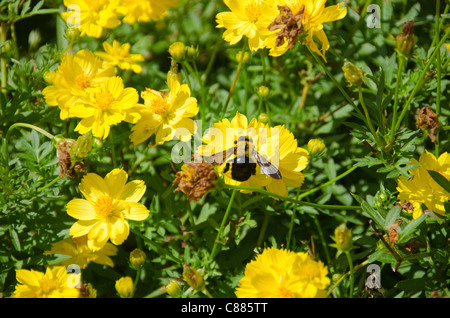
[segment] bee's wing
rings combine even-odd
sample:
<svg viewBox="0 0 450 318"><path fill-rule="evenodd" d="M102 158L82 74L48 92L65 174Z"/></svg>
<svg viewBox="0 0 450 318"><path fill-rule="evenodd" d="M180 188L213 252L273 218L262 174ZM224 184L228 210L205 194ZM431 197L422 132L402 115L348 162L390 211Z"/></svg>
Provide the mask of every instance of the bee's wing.
<svg viewBox="0 0 450 318"><path fill-rule="evenodd" d="M214 155L208 156L204 158L207 163L216 164L220 165L225 162L227 158L234 154L234 147L232 147L228 149L221 152L215 153Z"/></svg>
<svg viewBox="0 0 450 318"><path fill-rule="evenodd" d="M263 157L258 153L254 150L254 155L257 161L261 168L261 171L266 175L271 177L275 179L280 179L282 178L281 174L278 169Z"/></svg>

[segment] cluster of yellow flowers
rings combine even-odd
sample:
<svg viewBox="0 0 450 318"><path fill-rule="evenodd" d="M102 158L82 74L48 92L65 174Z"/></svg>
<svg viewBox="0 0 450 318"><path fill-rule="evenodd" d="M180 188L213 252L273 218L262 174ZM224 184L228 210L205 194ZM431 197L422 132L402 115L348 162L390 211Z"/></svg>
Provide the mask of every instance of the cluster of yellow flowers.
<svg viewBox="0 0 450 318"><path fill-rule="evenodd" d="M288 50L293 48L297 42L307 45L310 49L325 58L325 53L330 46L322 24L342 19L346 16L347 12L344 2L333 6L325 7L326 0L223 0L231 11L219 13L217 17L218 28L227 28L222 37L232 45L240 41L243 36L247 37L249 46L252 51L268 48L271 56L280 56ZM314 36L321 42L320 49L314 40Z"/></svg>
<svg viewBox="0 0 450 318"><path fill-rule="evenodd" d="M142 1L132 0L64 0L64 5L68 8L68 12L62 13L62 18L67 22L69 26L79 29L81 33L80 36L86 35L96 38L100 38L105 32L105 30L112 29L118 26L122 23L127 23L131 25L137 22L147 22L151 20L157 20L167 14L167 7L174 7L178 5L178 0L146 0Z"/></svg>

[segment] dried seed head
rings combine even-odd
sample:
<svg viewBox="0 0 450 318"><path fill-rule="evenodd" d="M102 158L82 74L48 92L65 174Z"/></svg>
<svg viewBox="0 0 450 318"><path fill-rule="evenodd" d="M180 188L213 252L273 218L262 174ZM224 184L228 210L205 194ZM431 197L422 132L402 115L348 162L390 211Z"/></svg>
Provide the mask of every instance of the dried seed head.
<svg viewBox="0 0 450 318"><path fill-rule="evenodd" d="M182 170L176 173L176 177L173 183L179 186L173 191L176 192L181 191L186 194L188 201L198 201L206 194L214 189L217 180L217 176L213 167L211 164L204 162L188 162L182 166Z"/></svg>
<svg viewBox="0 0 450 318"><path fill-rule="evenodd" d="M280 30L277 34L276 45L277 47L283 45L287 39L289 49L293 49L299 37L304 31L303 26L301 21L304 13L305 5L303 4L295 15L287 5L277 5L280 13L269 26L270 31Z"/></svg>
<svg viewBox="0 0 450 318"><path fill-rule="evenodd" d="M428 131L428 136L433 143L436 143L436 134L439 128L439 123L438 116L430 107L426 106L419 109L417 109L416 122L416 127Z"/></svg>
<svg viewBox="0 0 450 318"><path fill-rule="evenodd" d="M59 161L60 167L60 171L59 175L62 179L66 174L69 178L73 178L77 177L76 172L85 172L87 165L84 159L80 161L74 161L70 153L73 146L75 145L76 141L72 139L61 139L57 144L57 154Z"/></svg>

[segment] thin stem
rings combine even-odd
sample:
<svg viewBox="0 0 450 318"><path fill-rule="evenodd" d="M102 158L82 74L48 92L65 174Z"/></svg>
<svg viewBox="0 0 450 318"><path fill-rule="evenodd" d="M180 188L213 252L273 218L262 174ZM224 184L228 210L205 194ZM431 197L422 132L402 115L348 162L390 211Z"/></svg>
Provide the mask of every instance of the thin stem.
<svg viewBox="0 0 450 318"><path fill-rule="evenodd" d="M38 193L50 187L54 184L59 180L62 178L58 176L56 178L49 183L42 187L37 190L36 193Z"/></svg>
<svg viewBox="0 0 450 318"><path fill-rule="evenodd" d="M259 234L259 235L256 246L259 247L261 247L263 241L265 236L266 230L267 230L270 218L270 216L266 211L264 218L260 233Z"/></svg>
<svg viewBox="0 0 450 318"><path fill-rule="evenodd" d="M293 198L283 196L260 188L244 186L236 186L227 184L225 187L235 190L240 190L256 192L258 193L267 195L267 196L276 198L281 200L295 203L313 207L326 209L347 210L359 210L362 208L359 206L355 206L333 205L328 205L313 203L297 200Z"/></svg>
<svg viewBox="0 0 450 318"><path fill-rule="evenodd" d="M328 291L326 296L328 297L337 286L347 277L352 273L350 272L355 272L361 268L369 264L368 260L365 260L364 262L358 265L353 268L353 271L350 271L342 275L336 282Z"/></svg>
<svg viewBox="0 0 450 318"><path fill-rule="evenodd" d="M318 219L317 216L313 216L314 222L317 228L318 232L325 254L326 259L328 264L331 264L331 257L328 250L328 246L325 239L322 229L322 228Z"/></svg>
<svg viewBox="0 0 450 318"><path fill-rule="evenodd" d="M398 93L401 80L401 75L403 72L404 67L405 63L405 58L404 56L400 54L399 57L399 63L397 72L397 76L395 89L394 96L393 115L392 120L391 135L391 139L395 133L394 130L397 119L398 105Z"/></svg>
<svg viewBox="0 0 450 318"><path fill-rule="evenodd" d="M245 52L247 47L247 42L245 41L242 49L241 54L236 72L231 87L230 87L228 96L226 102L225 102L222 114L222 118L225 116L227 108L231 98L231 96L233 92L239 76L239 74L243 64Z"/></svg>
<svg viewBox="0 0 450 318"><path fill-rule="evenodd" d="M402 111L399 118L396 123L394 130L395 133L399 128L405 116L409 109L409 107L412 101L419 89L428 69L433 61L437 53L440 49L440 48L445 42L447 38L450 34L450 28L449 28L444 35L439 43L435 48L427 63L421 73L418 80L417 81L415 86L408 99L403 107Z"/></svg>
<svg viewBox="0 0 450 318"><path fill-rule="evenodd" d="M237 191L233 190L225 213L222 220L220 227L215 240L214 243L213 248L210 255L210 260L213 260L217 252L218 244L227 220Z"/></svg>
<svg viewBox="0 0 450 318"><path fill-rule="evenodd" d="M358 94L359 92L359 100L363 109L368 127L375 139L377 143L377 144L381 146L381 143L377 133L375 131L366 106L364 100L362 92L362 88L360 85L359 89Z"/></svg>
<svg viewBox="0 0 450 318"><path fill-rule="evenodd" d="M1 73L1 92L4 94L8 93L7 92L7 73L6 60L2 53L2 56L0 61L1 67L0 65ZM8 27L6 23L7 22L1 22L0 27L0 45L4 44L6 42L7 38L7 31ZM5 50L4 46L1 51Z"/></svg>
<svg viewBox="0 0 450 318"><path fill-rule="evenodd" d="M292 235L295 219L295 217L297 209L298 204L295 204L292 213L289 229L287 238L286 243L286 249L289 250ZM300 186L297 191L296 199L298 200L299 198Z"/></svg>
<svg viewBox="0 0 450 318"><path fill-rule="evenodd" d="M132 298L133 298L136 291L137 283L138 283L141 271L141 268L138 268L136 274L135 278L133 282L133 291L131 296L129 297Z"/></svg>
<svg viewBox="0 0 450 318"><path fill-rule="evenodd" d="M324 183L319 186L305 192L299 195L297 198L299 200L323 188L334 183L339 180L346 176L358 168L358 166L353 166L346 171L333 179L328 181Z"/></svg>
<svg viewBox="0 0 450 318"><path fill-rule="evenodd" d="M436 66L437 72L436 74L437 78L436 99L436 113L439 119L440 113L441 90L441 60L440 47L437 48ZM436 15L435 20L436 18L435 24L436 26L435 35L436 43L439 39L440 29L439 22L440 0L436 0ZM436 158L439 157L439 129L436 134L435 153Z"/></svg>
<svg viewBox="0 0 450 318"><path fill-rule="evenodd" d="M354 280L354 276L353 261L351 255L352 254L348 251L345 252L349 266L350 280L349 294L349 298L352 298L353 296Z"/></svg>

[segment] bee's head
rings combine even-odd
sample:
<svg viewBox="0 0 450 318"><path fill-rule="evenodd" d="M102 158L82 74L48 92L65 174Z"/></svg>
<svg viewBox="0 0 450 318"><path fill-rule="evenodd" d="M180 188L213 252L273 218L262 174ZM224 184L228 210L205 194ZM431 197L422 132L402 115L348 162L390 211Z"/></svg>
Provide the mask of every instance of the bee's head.
<svg viewBox="0 0 450 318"><path fill-rule="evenodd" d="M236 144L239 142L248 142L252 143L253 142L251 137L243 135L239 136L237 141L235 141L235 145Z"/></svg>

